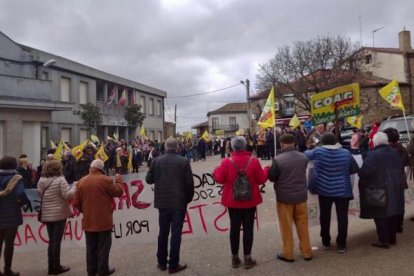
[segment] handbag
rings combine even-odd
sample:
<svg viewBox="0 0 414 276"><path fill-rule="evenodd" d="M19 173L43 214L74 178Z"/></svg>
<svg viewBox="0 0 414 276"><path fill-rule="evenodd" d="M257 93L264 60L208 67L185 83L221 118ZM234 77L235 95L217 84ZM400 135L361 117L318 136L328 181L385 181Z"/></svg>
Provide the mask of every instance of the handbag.
<svg viewBox="0 0 414 276"><path fill-rule="evenodd" d="M39 222L42 222L42 210L43 198L46 191L51 185L55 178L53 178L49 184L43 192L41 198L38 214L37 218Z"/></svg>
<svg viewBox="0 0 414 276"><path fill-rule="evenodd" d="M365 188L365 197L366 201L370 206L379 207L386 207L387 205L387 195L386 188L375 188L370 186ZM387 185L387 182L384 183Z"/></svg>

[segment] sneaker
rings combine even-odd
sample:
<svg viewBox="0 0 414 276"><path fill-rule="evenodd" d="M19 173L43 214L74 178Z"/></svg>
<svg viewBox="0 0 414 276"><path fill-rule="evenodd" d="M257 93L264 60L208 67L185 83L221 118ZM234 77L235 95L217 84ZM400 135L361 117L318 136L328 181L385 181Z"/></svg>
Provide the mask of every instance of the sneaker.
<svg viewBox="0 0 414 276"><path fill-rule="evenodd" d="M337 250L338 253L345 253L346 252L346 248L344 247L338 247Z"/></svg>

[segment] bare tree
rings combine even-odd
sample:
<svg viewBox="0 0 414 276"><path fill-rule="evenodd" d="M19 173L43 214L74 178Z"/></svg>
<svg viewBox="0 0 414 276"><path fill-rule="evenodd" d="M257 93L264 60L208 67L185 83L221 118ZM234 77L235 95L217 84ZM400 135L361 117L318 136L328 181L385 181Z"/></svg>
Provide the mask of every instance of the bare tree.
<svg viewBox="0 0 414 276"><path fill-rule="evenodd" d="M364 71L364 64L363 53L358 43L354 43L348 38L340 36L335 37L325 36L305 41L297 41L292 44L279 47L273 58L267 62L260 65L259 72L256 76L258 89L266 89L276 84L278 88L277 91L284 94L293 94L297 102L297 106L302 109L310 111L310 96L314 93L316 93L353 82L359 72Z"/></svg>

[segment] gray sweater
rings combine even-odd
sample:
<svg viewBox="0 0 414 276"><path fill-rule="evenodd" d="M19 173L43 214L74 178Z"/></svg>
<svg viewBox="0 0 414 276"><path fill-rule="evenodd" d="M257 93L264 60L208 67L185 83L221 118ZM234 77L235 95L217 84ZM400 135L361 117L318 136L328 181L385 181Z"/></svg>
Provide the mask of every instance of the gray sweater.
<svg viewBox="0 0 414 276"><path fill-rule="evenodd" d="M306 173L307 165L309 160L304 154L299 152L295 148L283 149L281 154L275 157L272 163L272 165L269 171L269 180L273 182L276 194L276 201L282 203L301 203L307 201L307 188Z"/></svg>

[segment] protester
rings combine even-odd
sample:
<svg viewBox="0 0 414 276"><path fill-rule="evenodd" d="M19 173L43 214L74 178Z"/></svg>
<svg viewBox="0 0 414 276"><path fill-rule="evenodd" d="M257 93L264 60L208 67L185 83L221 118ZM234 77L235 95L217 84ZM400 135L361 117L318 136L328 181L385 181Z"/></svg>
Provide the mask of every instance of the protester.
<svg viewBox="0 0 414 276"><path fill-rule="evenodd" d="M111 177L105 175L103 162L99 159L95 159L91 164L88 175L82 178L77 184L77 190L75 203L77 208L83 214L82 225L85 232L86 246L87 269L88 275L109 275L115 273L115 268L109 268L109 255L112 242L113 212L112 201L114 197L120 197L123 193L122 178L119 174L115 175L115 183Z"/></svg>
<svg viewBox="0 0 414 276"><path fill-rule="evenodd" d="M321 136L325 133L325 128L323 124L319 124L309 133L309 137L307 139L306 145L308 149L312 149L319 145L320 143Z"/></svg>
<svg viewBox="0 0 414 276"><path fill-rule="evenodd" d="M409 166L410 161L409 159L409 155L407 149L401 144L400 139L400 135L397 129L393 128L388 128L383 131L383 132L387 134L389 145L392 148L396 150L400 157L402 162L402 171L401 169L402 178L401 178L404 189L408 189L408 185L407 178L405 171L405 167ZM397 219L397 233L401 233L403 232L403 228L405 208L405 204L403 206L404 208L403 212Z"/></svg>
<svg viewBox="0 0 414 276"><path fill-rule="evenodd" d="M372 246L387 249L390 245L396 245L396 240L397 224L398 218L404 213L404 193L403 176L401 172L403 167L401 159L397 152L388 145L388 138L386 134L382 132L378 132L373 136L374 149L368 153L359 173L360 179L360 196L361 218L373 218L375 223L378 237L378 241L373 243Z"/></svg>
<svg viewBox="0 0 414 276"><path fill-rule="evenodd" d="M197 149L200 155L200 160L205 161L206 159L206 151L207 145L205 140L203 139L205 138L201 138L198 142L197 145Z"/></svg>
<svg viewBox="0 0 414 276"><path fill-rule="evenodd" d="M369 149L372 150L374 149L374 145L373 140L374 135L378 132L380 126L380 122L376 121L374 121L371 125L371 129L369 133Z"/></svg>
<svg viewBox="0 0 414 276"><path fill-rule="evenodd" d="M36 175L35 185L37 186L37 184L41 176L41 174L44 164L45 166L46 161L47 160L42 158L39 163L39 166L37 166Z"/></svg>
<svg viewBox="0 0 414 276"><path fill-rule="evenodd" d="M297 151L295 147L295 136L289 134L285 134L280 137L281 149L280 154L273 160L272 165L269 171L269 180L274 182L274 187L276 194L276 205L282 242L282 252L276 257L283 261L290 262L294 262L294 243L292 231L292 223L295 224L300 243L299 247L303 257L307 261L312 259L312 251L309 238L308 225L307 196L307 191L306 170L309 159L304 154Z"/></svg>
<svg viewBox="0 0 414 276"><path fill-rule="evenodd" d="M314 149L305 151L305 155L314 163L312 174L312 180L308 185L310 192L318 195L320 212L320 219L322 243L325 249L329 250L331 246L330 226L332 205L334 202L338 221L338 235L336 240L337 250L340 253L346 253L346 245L348 222L348 214L349 202L353 197L350 175L358 172L358 166L351 153L340 146L337 142L336 136L332 132L327 132L321 136L320 142L321 146Z"/></svg>
<svg viewBox="0 0 414 276"><path fill-rule="evenodd" d="M20 273L11 271L14 248L14 242L17 232L18 226L23 224L22 214L20 206L26 204L28 200L25 193L21 174L17 173L16 169L17 165L17 160L13 157L9 156L5 156L0 159L0 257L2 252L3 242L5 243L3 256L4 260L4 270L3 275L0 271L0 275L11 276L18 276Z"/></svg>
<svg viewBox="0 0 414 276"><path fill-rule="evenodd" d="M67 182L67 183L71 184L75 182L76 180L76 170L77 172L76 164L76 160L72 154L71 151L66 151L63 156L63 174Z"/></svg>
<svg viewBox="0 0 414 276"><path fill-rule="evenodd" d="M118 174L123 175L128 173L128 156L124 154L123 149L120 147L119 146L116 150L116 154L115 161L116 163L115 168L115 172Z"/></svg>
<svg viewBox="0 0 414 276"><path fill-rule="evenodd" d="M62 266L60 262L61 244L67 219L71 213L69 206L68 200L72 198L77 188L74 186L70 188L62 172L62 165L60 161L55 160L47 163L42 171L42 175L38 183L37 189L41 198L41 221L46 224L47 232L49 237L48 250L48 275L57 275L69 271L69 267Z"/></svg>
<svg viewBox="0 0 414 276"><path fill-rule="evenodd" d="M355 128L351 131L353 132L351 138L350 145L351 153L355 155L361 154L360 153L360 147L361 135L359 131L359 129Z"/></svg>
<svg viewBox="0 0 414 276"><path fill-rule="evenodd" d="M167 270L168 244L168 238L171 230L170 253L169 251L168 269L169 273L173 274L186 269L187 264L180 264L180 250L182 229L187 208L187 204L192 201L194 194L194 182L191 168L189 160L177 154L179 145L177 139L170 137L165 142L166 154L154 159L146 176L146 182L149 184L155 184L154 191L154 207L158 209L159 213L159 228L157 258L158 263L157 267L162 271Z"/></svg>
<svg viewBox="0 0 414 276"><path fill-rule="evenodd" d="M25 189L29 189L33 188L33 185L31 172L27 165L28 165L28 159L25 157L23 157L18 160L18 164L17 171L22 177L22 181Z"/></svg>
<svg viewBox="0 0 414 276"><path fill-rule="evenodd" d="M244 137L240 136L236 136L231 141L231 145L233 150L231 158L223 159L220 165L214 169L214 176L217 183L223 184L223 189L221 203L228 208L230 220L230 242L232 254L232 267L235 268L239 267L241 263L238 253L239 249L241 225L243 228L244 269L250 269L256 265L256 260L252 258L251 253L253 243L254 221L256 210L256 206L262 202L261 194L259 189L259 185L264 184L267 178L268 167L263 169L257 158L253 157L250 153L246 151L246 141ZM233 192L234 184L238 176L238 170L244 170L251 186L251 200L242 201L238 201L233 198Z"/></svg>

